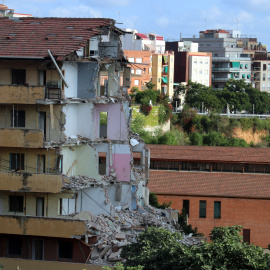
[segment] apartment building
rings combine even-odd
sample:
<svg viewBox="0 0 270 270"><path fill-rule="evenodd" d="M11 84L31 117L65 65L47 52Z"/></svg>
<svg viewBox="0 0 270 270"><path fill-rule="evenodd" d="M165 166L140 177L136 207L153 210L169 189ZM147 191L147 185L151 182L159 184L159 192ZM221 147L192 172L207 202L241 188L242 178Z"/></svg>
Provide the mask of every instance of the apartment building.
<svg viewBox="0 0 270 270"><path fill-rule="evenodd" d="M188 217L188 224L198 228L198 231L208 237L213 227L223 226L242 225L244 241L260 246L264 248L268 248L270 236L270 187L269 183L270 169L270 152L268 148L244 148L232 147L188 146L148 145L151 152L150 171L149 188L151 192L155 192L158 196L160 203L167 202L172 202L171 207L180 211L184 210Z"/></svg>
<svg viewBox="0 0 270 270"><path fill-rule="evenodd" d="M141 91L146 89L146 83L150 81L152 77L152 55L151 51L142 51L124 50L124 55L126 56L129 63L128 67L129 66L131 70L131 84L129 89L129 93L133 87L136 87Z"/></svg>
<svg viewBox="0 0 270 270"><path fill-rule="evenodd" d="M158 35L153 33L140 33L135 29L123 29L121 30L125 31L125 35L121 37L122 44L123 50L140 51L150 51L153 53L163 54L165 51L165 42L163 36Z"/></svg>
<svg viewBox="0 0 270 270"><path fill-rule="evenodd" d="M269 93L270 93L270 61L268 60L254 60L252 64L252 86L261 91L265 91Z"/></svg>
<svg viewBox="0 0 270 270"><path fill-rule="evenodd" d="M251 83L251 59L249 54L244 52L243 48L238 46L238 40L241 36L241 31L223 30L219 29L217 30L212 30L200 31L200 38L183 38L183 41L190 41L195 42L199 44L199 52L208 52L212 53L212 86L215 88L223 88L225 82L231 79L243 79L247 83Z"/></svg>
<svg viewBox="0 0 270 270"><path fill-rule="evenodd" d="M170 50L174 51L175 58L174 71L174 83L188 83L189 80L202 84L206 86L211 86L212 72L212 53L198 52L198 43L189 42L188 40L183 42L166 42L166 50Z"/></svg>
<svg viewBox="0 0 270 270"><path fill-rule="evenodd" d="M174 74L174 53L171 51L167 51L163 54L152 54L152 81L154 85L155 83L155 88L156 90L160 90L162 93L167 94L170 98L173 96Z"/></svg>
<svg viewBox="0 0 270 270"><path fill-rule="evenodd" d="M130 68L126 66L120 43L120 37L123 33L111 19L65 18L22 18L14 20L9 18L0 18L0 101L0 240L0 257L27 259L25 269L37 269L34 260L55 261L54 268L59 262L85 263L91 254L90 242L95 241L90 214L111 214L115 206L125 205L131 209L135 209L148 203L148 190L146 186L148 179L148 149L136 134L130 130L131 115L127 90L130 84ZM108 78L106 86L101 86L100 79L102 73L106 73ZM133 160L133 153L139 154L140 158L135 167ZM123 86L120 85L120 72L124 73Z"/></svg>

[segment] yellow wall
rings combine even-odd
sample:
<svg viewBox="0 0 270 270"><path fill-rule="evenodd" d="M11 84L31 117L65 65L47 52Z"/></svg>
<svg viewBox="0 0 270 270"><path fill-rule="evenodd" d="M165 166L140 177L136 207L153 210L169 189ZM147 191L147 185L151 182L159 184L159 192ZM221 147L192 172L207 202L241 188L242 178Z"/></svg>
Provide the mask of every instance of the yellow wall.
<svg viewBox="0 0 270 270"><path fill-rule="evenodd" d="M17 60L11 61L1 60L0 63L0 81L2 85L11 85L12 82L11 69L26 69L26 82L31 86L35 85L34 86L38 85L38 70L42 70L46 70L46 78L47 81L54 80L54 81L59 80L60 80L60 76L57 70L55 69L49 69L47 71L46 69L47 67L45 63L44 65L44 61L39 61L21 60Z"/></svg>
<svg viewBox="0 0 270 270"><path fill-rule="evenodd" d="M28 260L16 259L4 258L0 258L0 265L3 265L3 269L6 270L13 270L18 269L17 266L18 266L20 270L49 270L47 269L54 270L84 270L82 269L91 270L102 270L102 266L93 265L85 264L73 263L53 262Z"/></svg>
<svg viewBox="0 0 270 270"><path fill-rule="evenodd" d="M11 111L16 110L25 110L25 127L19 127L14 129L21 129L19 130L28 129L39 129L39 112L46 112L46 141L64 141L64 136L62 131L62 127L65 123L65 116L62 112L62 105L53 105L53 116L54 120L52 125L50 107L45 105L13 105L0 105L0 128L12 128L12 116Z"/></svg>
<svg viewBox="0 0 270 270"><path fill-rule="evenodd" d="M57 155L57 151L55 150L40 149L22 148L0 148L0 171L10 171L9 167L10 163L10 153L24 153L25 168L22 172L36 173L37 171L37 155L45 155L45 171L46 173L48 168L53 169L55 168ZM52 172L54 171L49 171Z"/></svg>
<svg viewBox="0 0 270 270"><path fill-rule="evenodd" d="M11 195L24 196L24 212L17 212L15 216L36 216L36 197L44 197L44 216L52 218L65 218L63 219L72 218L69 216L59 215L59 198L65 198L70 199L74 196L74 192L66 192L54 194L48 193L26 192L4 192L4 191L0 193L0 215L15 215L15 213L9 211L10 207L9 206L9 196Z"/></svg>

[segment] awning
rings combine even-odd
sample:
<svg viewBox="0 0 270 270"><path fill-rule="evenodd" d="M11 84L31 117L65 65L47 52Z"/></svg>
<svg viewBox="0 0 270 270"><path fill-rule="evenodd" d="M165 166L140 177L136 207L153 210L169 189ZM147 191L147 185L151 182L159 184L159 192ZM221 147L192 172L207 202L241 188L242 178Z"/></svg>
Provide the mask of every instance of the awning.
<svg viewBox="0 0 270 270"><path fill-rule="evenodd" d="M251 76L250 73L249 75L248 73L247 78L249 78L250 80Z"/></svg>
<svg viewBox="0 0 270 270"><path fill-rule="evenodd" d="M162 81L165 83L169 82L167 81L167 77L162 77Z"/></svg>
<svg viewBox="0 0 270 270"><path fill-rule="evenodd" d="M152 45L148 44L145 44L145 47L147 48L144 48L150 51L156 51L156 47Z"/></svg>
<svg viewBox="0 0 270 270"><path fill-rule="evenodd" d="M164 73L168 73L168 66L165 66L164 69Z"/></svg>
<svg viewBox="0 0 270 270"><path fill-rule="evenodd" d="M242 78L245 78L247 76L244 74L242 74Z"/></svg>
<svg viewBox="0 0 270 270"><path fill-rule="evenodd" d="M168 61L168 57L163 55L163 61L166 65Z"/></svg>
<svg viewBox="0 0 270 270"><path fill-rule="evenodd" d="M232 67L235 68L239 68L240 66L240 62L232 62Z"/></svg>
<svg viewBox="0 0 270 270"><path fill-rule="evenodd" d="M248 64L245 64L245 68L247 69L248 68Z"/></svg>
<svg viewBox="0 0 270 270"><path fill-rule="evenodd" d="M136 33L137 36L141 39L148 39L148 37L144 34L140 33Z"/></svg>
<svg viewBox="0 0 270 270"><path fill-rule="evenodd" d="M240 64L240 68L242 69L243 68L243 64Z"/></svg>

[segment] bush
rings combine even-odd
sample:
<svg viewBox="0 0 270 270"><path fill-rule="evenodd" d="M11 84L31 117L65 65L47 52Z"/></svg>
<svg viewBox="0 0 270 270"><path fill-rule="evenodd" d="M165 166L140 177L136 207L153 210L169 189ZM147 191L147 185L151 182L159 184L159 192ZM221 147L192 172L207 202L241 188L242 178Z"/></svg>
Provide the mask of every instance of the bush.
<svg viewBox="0 0 270 270"><path fill-rule="evenodd" d="M157 98L159 94L156 90L144 90L146 91L141 91L136 94L135 98L135 102L141 104L149 104L150 100L152 101L152 104L156 103Z"/></svg>
<svg viewBox="0 0 270 270"><path fill-rule="evenodd" d="M203 146L203 137L205 137L201 134L197 132L195 132L191 134L190 135L189 137L191 145Z"/></svg>
<svg viewBox="0 0 270 270"><path fill-rule="evenodd" d="M140 106L140 111L146 116L148 116L150 113L152 109L152 107L153 106L144 104Z"/></svg>
<svg viewBox="0 0 270 270"><path fill-rule="evenodd" d="M172 113L173 109L171 104L165 101L161 103L159 107L158 120L159 124L163 124L167 122L172 116Z"/></svg>

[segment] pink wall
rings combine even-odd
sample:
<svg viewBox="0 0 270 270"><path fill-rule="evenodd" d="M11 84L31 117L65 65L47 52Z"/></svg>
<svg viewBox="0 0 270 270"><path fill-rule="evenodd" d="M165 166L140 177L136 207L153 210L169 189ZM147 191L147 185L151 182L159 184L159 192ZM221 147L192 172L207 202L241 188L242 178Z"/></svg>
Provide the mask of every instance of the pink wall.
<svg viewBox="0 0 270 270"><path fill-rule="evenodd" d="M115 140L127 140L128 138L128 130L126 122L125 115L123 110L121 110L122 104L116 103L111 103L109 104L96 104L95 123L96 121L96 136L98 139L99 135L99 112L107 112L108 114L108 120L107 133L108 139Z"/></svg>
<svg viewBox="0 0 270 270"><path fill-rule="evenodd" d="M130 176L131 168L130 163L131 155L129 154L113 154L113 167L115 170L117 177L118 180L123 181L130 181ZM111 170L111 167L110 168Z"/></svg>

